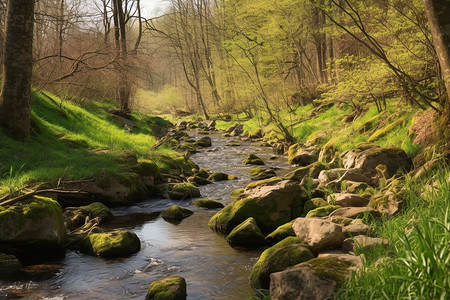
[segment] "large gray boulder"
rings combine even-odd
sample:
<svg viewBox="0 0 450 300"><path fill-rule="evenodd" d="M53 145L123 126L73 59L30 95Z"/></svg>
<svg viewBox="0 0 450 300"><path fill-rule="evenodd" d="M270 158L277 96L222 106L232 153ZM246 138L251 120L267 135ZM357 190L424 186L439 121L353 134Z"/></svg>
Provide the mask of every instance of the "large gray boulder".
<svg viewBox="0 0 450 300"><path fill-rule="evenodd" d="M339 289L349 277L353 271L361 267L362 263L360 258L355 256L342 254L340 255L328 255L324 257L315 258L292 267L284 271L270 274L270 295L272 300L284 300L299 299L306 300L329 299L334 299Z"/></svg>
<svg viewBox="0 0 450 300"><path fill-rule="evenodd" d="M297 218L292 226L296 236L311 247L313 251L318 252L322 250L340 248L345 238L345 235L343 231L341 226L330 221L318 218Z"/></svg>
<svg viewBox="0 0 450 300"><path fill-rule="evenodd" d="M363 170L363 172L370 176L373 176L377 174L376 167L381 164L387 167L385 174L387 178L391 177L400 170L407 172L409 172L412 166L412 161L402 149L393 147L384 148L377 145L365 143L360 145L356 148L345 152L341 154L342 160L345 168L359 168Z"/></svg>
<svg viewBox="0 0 450 300"><path fill-rule="evenodd" d="M211 218L208 224L213 230L227 234L235 227L250 217L254 217L259 227L264 234L270 233L278 227L301 215L303 208L302 189L297 183L276 177L249 184L239 198L234 201Z"/></svg>

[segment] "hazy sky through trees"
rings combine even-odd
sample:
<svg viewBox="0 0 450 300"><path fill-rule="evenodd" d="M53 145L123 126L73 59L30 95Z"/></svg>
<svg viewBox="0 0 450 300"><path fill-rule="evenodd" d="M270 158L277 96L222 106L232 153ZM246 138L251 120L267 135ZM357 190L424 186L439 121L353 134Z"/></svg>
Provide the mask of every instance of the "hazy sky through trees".
<svg viewBox="0 0 450 300"><path fill-rule="evenodd" d="M168 7L170 3L170 1L164 0L145 0L141 2L143 12L143 16L147 17L145 18L149 18L156 17L162 15L166 7Z"/></svg>

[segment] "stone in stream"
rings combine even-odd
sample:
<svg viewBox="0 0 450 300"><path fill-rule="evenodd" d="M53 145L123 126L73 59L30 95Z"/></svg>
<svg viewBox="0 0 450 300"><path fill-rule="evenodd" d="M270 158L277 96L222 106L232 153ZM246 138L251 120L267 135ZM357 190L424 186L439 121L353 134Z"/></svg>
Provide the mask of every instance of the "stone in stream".
<svg viewBox="0 0 450 300"><path fill-rule="evenodd" d="M304 197L302 199L302 189L296 182L284 180L276 177L249 184L241 195L229 205L220 211L211 218L208 224L213 230L227 234L235 227L250 217L254 217L262 232L266 234L271 232L279 226L284 224L301 215L303 208Z"/></svg>
<svg viewBox="0 0 450 300"><path fill-rule="evenodd" d="M262 161L263 160L254 154L250 154L246 159L243 160L244 164L249 165L262 165L266 164Z"/></svg>
<svg viewBox="0 0 450 300"><path fill-rule="evenodd" d="M287 223L280 226L271 233L265 237L266 240L269 245L273 245L281 241L290 236L296 236L292 228L294 221L292 221Z"/></svg>
<svg viewBox="0 0 450 300"><path fill-rule="evenodd" d="M270 274L284 270L290 267L309 260L313 258L313 255L307 245L303 244L301 240L296 237L287 237L273 246L265 250L253 267L251 272L250 279L252 288L257 289L268 289L270 286Z"/></svg>
<svg viewBox="0 0 450 300"><path fill-rule="evenodd" d="M180 221L183 219L188 217L193 214L193 212L187 208L181 207L177 205L174 205L170 207L161 212L161 217L168 220Z"/></svg>
<svg viewBox="0 0 450 300"><path fill-rule="evenodd" d="M251 169L249 173L251 180L262 180L277 176L276 175L275 170L271 169L267 169L259 167L257 168L255 168Z"/></svg>
<svg viewBox="0 0 450 300"><path fill-rule="evenodd" d="M193 176L187 178L188 182L193 184L196 185L205 185L210 184L213 182L209 180L204 178L197 175L193 175Z"/></svg>
<svg viewBox="0 0 450 300"><path fill-rule="evenodd" d="M202 137L195 142L195 146L196 145L200 147L210 147L212 144L211 138L206 136L204 137Z"/></svg>
<svg viewBox="0 0 450 300"><path fill-rule="evenodd" d="M186 282L183 277L174 275L154 282L150 284L145 300L185 300L187 296L186 286Z"/></svg>
<svg viewBox="0 0 450 300"><path fill-rule="evenodd" d="M316 218L297 218L292 226L296 236L311 247L313 251L318 252L322 250L340 248L345 238L345 233L342 231L342 227L330 221L322 219Z"/></svg>
<svg viewBox="0 0 450 300"><path fill-rule="evenodd" d="M0 253L0 280L9 280L14 279L21 273L22 265L20 261L13 255L9 255L2 253Z"/></svg>
<svg viewBox="0 0 450 300"><path fill-rule="evenodd" d="M55 201L49 198L38 196L33 196L9 207L0 207L0 243L4 245L9 245L20 252L44 253L61 250L66 240L66 229L61 206Z"/></svg>
<svg viewBox="0 0 450 300"><path fill-rule="evenodd" d="M180 184L175 184L169 192L168 195L170 200L183 200L181 199L200 197L200 193L199 189L192 184L190 183L178 183Z"/></svg>
<svg viewBox="0 0 450 300"><path fill-rule="evenodd" d="M87 220L98 218L98 223L101 224L112 220L113 216L109 208L103 204L99 202L95 202L88 205L79 207L67 207L64 213L65 221L66 225L69 230L73 230L85 224Z"/></svg>
<svg viewBox="0 0 450 300"><path fill-rule="evenodd" d="M331 255L315 258L292 267L284 271L270 274L270 295L272 300L283 299L306 299L310 300L319 299L334 299L339 289L355 270L361 268L362 264L361 258L356 256L345 254Z"/></svg>
<svg viewBox="0 0 450 300"><path fill-rule="evenodd" d="M215 182L219 181L232 180L237 179L237 177L233 175L231 175L221 172L213 172L208 178L209 181Z"/></svg>
<svg viewBox="0 0 450 300"><path fill-rule="evenodd" d="M265 238L258 226L254 218L250 217L242 223L235 227L226 238L227 242L233 247L256 248L260 247L265 245Z"/></svg>
<svg viewBox="0 0 450 300"><path fill-rule="evenodd" d="M211 209L223 208L224 206L223 204L215 200L211 199L197 199L192 202L193 205L204 208Z"/></svg>
<svg viewBox="0 0 450 300"><path fill-rule="evenodd" d="M114 231L116 232L102 233L95 233L91 234L85 238L81 241L80 252L88 254L107 258L126 257L139 251L141 246L140 241L136 234L130 231Z"/></svg>

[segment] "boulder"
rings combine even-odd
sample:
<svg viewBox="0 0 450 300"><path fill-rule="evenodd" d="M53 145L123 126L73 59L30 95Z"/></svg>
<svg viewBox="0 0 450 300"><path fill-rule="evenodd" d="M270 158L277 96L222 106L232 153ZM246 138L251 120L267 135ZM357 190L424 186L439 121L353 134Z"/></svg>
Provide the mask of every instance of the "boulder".
<svg viewBox="0 0 450 300"><path fill-rule="evenodd" d="M196 205L195 206L204 208L211 209L223 208L224 206L223 204L215 200L211 199L196 199L198 200L194 200L192 204Z"/></svg>
<svg viewBox="0 0 450 300"><path fill-rule="evenodd" d="M303 244L297 237L288 237L273 246L265 250L253 267L250 276L251 286L255 289L268 289L270 286L270 274L282 271L290 267L309 260L313 258L313 255L307 245Z"/></svg>
<svg viewBox="0 0 450 300"><path fill-rule="evenodd" d="M202 137L195 142L195 146L196 145L200 147L210 147L212 144L211 138L207 136L203 137Z"/></svg>
<svg viewBox="0 0 450 300"><path fill-rule="evenodd" d="M368 202L369 204L369 199L360 196L355 194L347 193L337 193L330 195L327 199L328 203L332 203L336 205L339 205L343 207L362 207L367 206Z"/></svg>
<svg viewBox="0 0 450 300"><path fill-rule="evenodd" d="M211 218L208 224L212 229L219 232L228 233L239 224L250 217L254 217L263 233L270 233L278 227L301 215L303 206L303 200L301 197L301 189L299 185L294 182L275 177L273 178L249 184L239 198L235 200Z"/></svg>
<svg viewBox="0 0 450 300"><path fill-rule="evenodd" d="M258 129L256 129L252 131L248 132L248 137L252 139L256 139L264 137L263 136L262 131L259 127Z"/></svg>
<svg viewBox="0 0 450 300"><path fill-rule="evenodd" d="M365 224L363 222L359 222L351 224L350 224L342 228L347 237L355 237L361 235L366 235L370 232L371 228L370 226Z"/></svg>
<svg viewBox="0 0 450 300"><path fill-rule="evenodd" d="M244 164L249 165L262 165L266 164L262 161L263 160L254 154L250 154L246 159L243 160Z"/></svg>
<svg viewBox="0 0 450 300"><path fill-rule="evenodd" d="M271 233L265 237L266 241L269 245L273 245L283 240L288 237L292 236L296 236L292 228L294 221L292 221L287 223L280 226Z"/></svg>
<svg viewBox="0 0 450 300"><path fill-rule="evenodd" d="M299 237L302 241L306 243L316 252L327 249L331 249L340 248L345 236L342 230L342 227L330 221L317 218L297 218L293 225L293 229L297 237Z"/></svg>
<svg viewBox="0 0 450 300"><path fill-rule="evenodd" d="M243 124L239 124L235 126L231 132L229 132L230 136L239 136L244 133L243 126L244 128Z"/></svg>
<svg viewBox="0 0 450 300"><path fill-rule="evenodd" d="M116 232L102 233L95 233L91 234L85 238L81 241L80 252L88 254L108 258L122 257L126 257L139 251L141 246L140 241L136 234L130 231L114 231Z"/></svg>
<svg viewBox="0 0 450 300"><path fill-rule="evenodd" d="M388 189L384 189L371 196L368 206L375 209L379 211L384 215L391 216L399 212L403 205L404 200L401 191L393 191Z"/></svg>
<svg viewBox="0 0 450 300"><path fill-rule="evenodd" d="M332 212L337 209L341 208L341 206L337 205L329 205L325 206L319 207L318 208L311 210L306 214L306 218L319 217L323 217L327 216Z"/></svg>
<svg viewBox="0 0 450 300"><path fill-rule="evenodd" d="M182 120L178 120L175 125L176 129L179 130L186 130L187 126L187 122Z"/></svg>
<svg viewBox="0 0 450 300"><path fill-rule="evenodd" d="M329 184L331 182L337 182L340 186L340 183L346 180L347 181L363 182L368 184L372 181L366 176L365 176L362 170L357 168L349 169L337 168L339 169L335 169L325 170L321 171L318 177L320 184L323 185Z"/></svg>
<svg viewBox="0 0 450 300"><path fill-rule="evenodd" d="M349 218L362 218L366 215L370 215L375 218L379 218L382 214L380 212L372 208L368 207L346 207L335 210L331 213L329 217L337 216Z"/></svg>
<svg viewBox="0 0 450 300"><path fill-rule="evenodd" d="M320 162L315 162L311 164L310 165L298 168L288 173L284 176L285 179L298 181L299 183L305 177L316 178L319 176L320 172L326 169L326 166Z"/></svg>
<svg viewBox="0 0 450 300"><path fill-rule="evenodd" d="M251 180L262 180L274 177L276 176L275 170L271 169L267 169L259 167L257 168L255 168L251 169L249 173Z"/></svg>
<svg viewBox="0 0 450 300"><path fill-rule="evenodd" d="M0 253L0 280L9 280L14 279L21 273L22 265L20 261L13 255L9 255L2 253Z"/></svg>
<svg viewBox="0 0 450 300"><path fill-rule="evenodd" d="M386 247L389 245L389 241L386 239L373 237L369 237L364 235L359 235L347 238L343 243L342 246L343 251L348 252L353 252L358 255L358 254L363 253L374 248L378 246L381 247Z"/></svg>
<svg viewBox="0 0 450 300"><path fill-rule="evenodd" d="M175 184L169 192L168 195L170 200L180 200L190 198L201 197L199 189L192 184L190 183L178 183L180 184Z"/></svg>
<svg viewBox="0 0 450 300"><path fill-rule="evenodd" d="M161 212L161 216L162 218L176 221L180 221L183 219L188 217L194 213L190 210L186 208L181 207L177 205L174 205L170 207Z"/></svg>
<svg viewBox="0 0 450 300"><path fill-rule="evenodd" d="M320 198L316 197L318 198L313 198L310 200L308 200L304 203L303 214L306 214L305 215L310 211L320 207L328 206L329 204L324 199Z"/></svg>
<svg viewBox="0 0 450 300"><path fill-rule="evenodd" d="M265 245L265 238L258 226L255 219L251 217L246 220L234 228L226 238L227 242L233 247L256 248L260 247Z"/></svg>
<svg viewBox="0 0 450 300"><path fill-rule="evenodd" d="M376 167L382 164L387 167L385 174L389 178L396 174L399 170L403 170L405 172L409 172L412 166L412 161L402 149L393 147L384 148L377 145L369 144L361 144L355 149L347 151L341 154L342 160L345 168L359 168L363 170L363 172L369 176L373 176L377 174Z"/></svg>
<svg viewBox="0 0 450 300"><path fill-rule="evenodd" d="M213 172L208 178L208 180L213 182L222 181L233 179L235 178L233 177L235 176L231 175L221 172Z"/></svg>
<svg viewBox="0 0 450 300"><path fill-rule="evenodd" d="M65 220L66 226L69 230L73 230L83 225L88 221L97 218L99 224L107 222L113 219L113 216L109 208L103 204L99 202L95 202L88 205L79 207L67 207L64 213Z"/></svg>
<svg viewBox="0 0 450 300"><path fill-rule="evenodd" d="M301 166L307 166L313 163L318 160L319 152L320 152L320 148L316 146L313 146L306 148L303 147L298 144L293 144L295 145L290 146L288 150L288 163L291 164L297 164Z"/></svg>
<svg viewBox="0 0 450 300"><path fill-rule="evenodd" d="M154 282L150 284L145 300L185 300L187 296L186 287L186 282L184 278L180 276L171 276Z"/></svg>
<svg viewBox="0 0 450 300"><path fill-rule="evenodd" d="M46 197L34 196L26 200L22 201L18 204L8 207L0 207L0 243L9 245L13 247L17 247L17 250L26 252L31 251L35 253L61 250L66 238L66 229L62 210L58 202Z"/></svg>
<svg viewBox="0 0 450 300"><path fill-rule="evenodd" d="M325 257L315 258L297 265L284 271L270 274L270 293L271 299L301 299L305 300L328 299L334 299L339 289L355 270L360 268L362 264L360 257L345 255L329 255Z"/></svg>
<svg viewBox="0 0 450 300"><path fill-rule="evenodd" d="M210 172L208 170L204 169L199 169L194 172L194 176L196 176L206 179L210 176Z"/></svg>
<svg viewBox="0 0 450 300"><path fill-rule="evenodd" d="M188 182L193 184L196 185L205 185L210 184L213 182L209 180L204 178L197 175L190 176L192 177L187 178Z"/></svg>

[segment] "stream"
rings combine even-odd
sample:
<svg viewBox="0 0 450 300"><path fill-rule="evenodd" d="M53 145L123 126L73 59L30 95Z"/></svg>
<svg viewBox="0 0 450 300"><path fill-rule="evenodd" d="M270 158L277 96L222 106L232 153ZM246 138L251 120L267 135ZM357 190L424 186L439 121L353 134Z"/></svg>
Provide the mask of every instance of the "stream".
<svg viewBox="0 0 450 300"><path fill-rule="evenodd" d="M149 285L153 281L172 275L179 275L185 277L187 284L187 299L247 299L251 291L249 279L250 271L263 249L241 251L231 248L223 237L213 232L207 225L208 221L218 210L205 210L191 205L192 199L176 201L165 199L150 199L134 206L118 208L111 210L118 221L122 220L121 227L135 232L141 240L142 249L133 256L122 259L107 260L82 254L75 251L67 251L64 257L46 263L56 266L56 271L49 276L33 277L16 282L0 282L0 299L144 299ZM229 147L224 145L231 140L218 134L211 134L212 145L217 151L204 151L191 155L191 159L201 167L239 176L237 180L223 181L199 187L203 198L215 199L226 205L232 201L228 194L235 189L245 187L250 181L249 170L256 166L245 166L242 161L251 153L255 153L266 162L266 167L277 168L277 176L283 175L291 169L285 157L273 155L271 148L258 147L248 142L239 141L240 146ZM186 207L194 211L193 215L185 219L177 225L165 221L157 215L148 213L160 211L175 204ZM130 218L119 217L136 213Z"/></svg>

